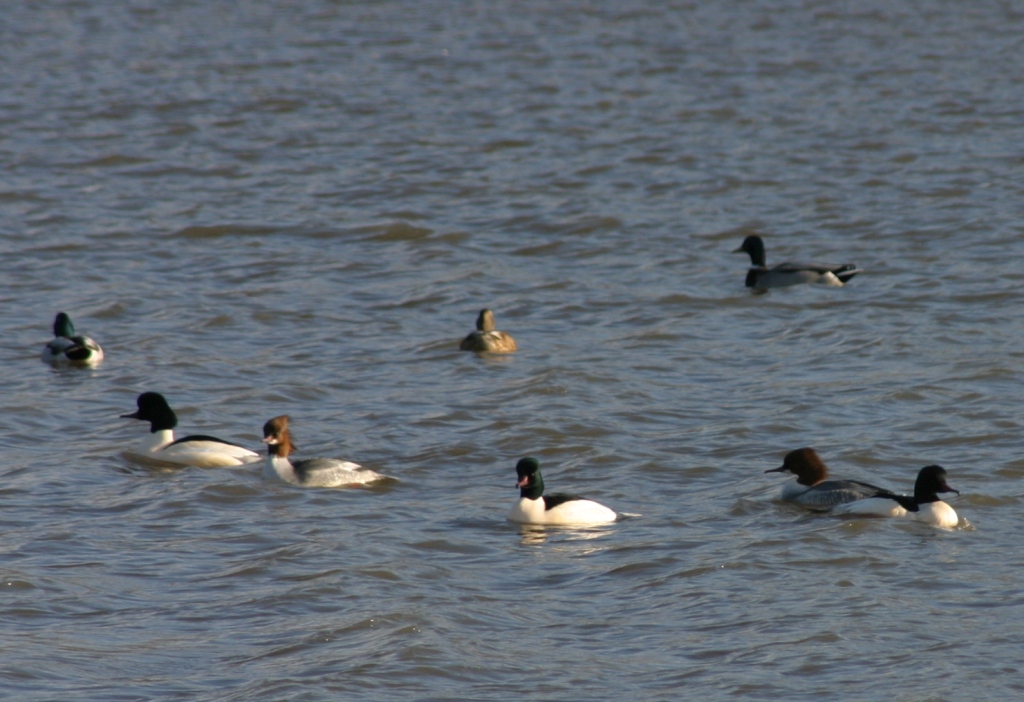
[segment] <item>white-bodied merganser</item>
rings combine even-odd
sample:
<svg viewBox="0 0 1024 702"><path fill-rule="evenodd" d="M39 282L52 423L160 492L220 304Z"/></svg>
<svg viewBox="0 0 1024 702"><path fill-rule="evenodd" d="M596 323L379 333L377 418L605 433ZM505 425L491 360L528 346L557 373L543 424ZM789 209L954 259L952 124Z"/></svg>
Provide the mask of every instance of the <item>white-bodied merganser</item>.
<svg viewBox="0 0 1024 702"><path fill-rule="evenodd" d="M510 521L527 524L550 525L574 525L579 526L603 524L614 522L618 515L612 510L596 502L576 496L563 494L544 495L544 485L538 460L529 456L518 461L516 468L518 479L517 485L520 489L520 498L507 516Z"/></svg>
<svg viewBox="0 0 1024 702"><path fill-rule="evenodd" d="M908 518L928 524L953 529L959 522L959 518L954 509L938 497L939 492L961 494L946 483L947 471L939 465L930 465L921 469L916 479L913 496L898 495L888 491L881 491L877 494L856 502L837 506L832 511L837 514L866 516Z"/></svg>
<svg viewBox="0 0 1024 702"><path fill-rule="evenodd" d="M206 468L235 466L259 460L259 454L241 446L208 435L190 435L175 441L173 431L177 424L177 417L163 396L155 392L144 392L137 397L137 412L120 416L150 422L150 433L139 445L135 451L126 452L131 457L148 462L157 462Z"/></svg>
<svg viewBox="0 0 1024 702"><path fill-rule="evenodd" d="M460 345L460 350L477 352L500 353L514 353L517 349L517 345L512 336L505 332L495 329L494 312L489 309L482 309L479 314L476 323L477 330L467 335Z"/></svg>
<svg viewBox="0 0 1024 702"><path fill-rule="evenodd" d="M750 255L752 266L748 272L745 283L746 287L761 291L768 289L806 283L815 283L830 286L841 286L862 271L852 264L797 263L787 262L768 268L766 264L765 250L762 238L757 235L750 235L745 238L742 244L734 253L745 252Z"/></svg>
<svg viewBox="0 0 1024 702"><path fill-rule="evenodd" d="M92 366L97 364L103 360L104 354L102 348L90 337L83 335L76 335L71 319L66 313L60 312L56 316L53 326L54 339L45 345L42 354L42 360L48 363L59 365Z"/></svg>
<svg viewBox="0 0 1024 702"><path fill-rule="evenodd" d="M331 458L312 458L293 461L288 457L295 448L289 430L289 416L283 415L271 419L265 423L263 430L264 437L263 441L268 444L268 455L264 464L264 476L270 479L278 479L288 483L305 487L336 487L359 486L389 478L355 463Z"/></svg>
<svg viewBox="0 0 1024 702"><path fill-rule="evenodd" d="M814 510L827 510L837 505L865 499L886 491L873 485L858 481L839 479L828 479L828 468L813 448L806 447L791 451L785 456L783 465L777 468L766 470L765 473L780 472L790 472L796 475L796 479L789 481L783 485L781 496L782 500L796 503Z"/></svg>

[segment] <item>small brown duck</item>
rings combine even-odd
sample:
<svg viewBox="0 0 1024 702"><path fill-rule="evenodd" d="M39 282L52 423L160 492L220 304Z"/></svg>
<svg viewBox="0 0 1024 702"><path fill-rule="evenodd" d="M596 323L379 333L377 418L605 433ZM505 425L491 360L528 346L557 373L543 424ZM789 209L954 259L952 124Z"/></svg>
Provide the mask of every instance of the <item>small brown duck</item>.
<svg viewBox="0 0 1024 702"><path fill-rule="evenodd" d="M284 482L305 487L355 487L387 479L386 477L356 463L332 458L312 458L293 461L290 456L295 447L292 440L289 428L289 418L286 414L269 419L263 426L264 441L268 446L268 453L263 470L264 477L270 479L278 479Z"/></svg>
<svg viewBox="0 0 1024 702"><path fill-rule="evenodd" d="M517 345L512 336L505 332L495 329L494 312L486 308L481 310L476 322L477 330L469 334L460 344L460 350L477 352L500 353L514 353L517 349Z"/></svg>

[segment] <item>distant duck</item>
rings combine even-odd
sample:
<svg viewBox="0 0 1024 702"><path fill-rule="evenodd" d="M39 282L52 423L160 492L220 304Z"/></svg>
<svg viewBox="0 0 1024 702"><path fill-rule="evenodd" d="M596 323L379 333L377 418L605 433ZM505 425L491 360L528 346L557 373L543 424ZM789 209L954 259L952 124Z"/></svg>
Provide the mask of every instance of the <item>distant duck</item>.
<svg viewBox="0 0 1024 702"><path fill-rule="evenodd" d="M742 244L734 253L746 252L750 255L752 266L748 272L745 283L746 287L763 290L806 283L815 283L830 286L841 286L862 271L852 264L796 263L787 262L768 268L766 264L765 249L763 239L757 235L750 235L745 238Z"/></svg>
<svg viewBox="0 0 1024 702"><path fill-rule="evenodd" d="M482 309L479 314L476 323L477 330L469 334L460 344L460 350L478 352L501 353L514 353L517 349L517 345L512 336L505 332L495 329L494 312L489 309Z"/></svg>
<svg viewBox="0 0 1024 702"><path fill-rule="evenodd" d="M266 422L263 428L264 442L268 444L268 455L264 464L263 477L305 487L336 487L359 486L388 478L356 463L330 458L314 458L292 461L289 457L295 447L292 441L289 429L289 416L281 415Z"/></svg>
<svg viewBox="0 0 1024 702"><path fill-rule="evenodd" d="M915 483L913 496L898 495L883 489L869 498L838 506L831 511L837 514L864 516L908 518L934 526L953 528L959 523L959 517L951 506L940 499L937 492L961 494L946 483L947 471L939 465L931 465L920 469Z"/></svg>
<svg viewBox="0 0 1024 702"><path fill-rule="evenodd" d="M174 440L173 430L177 424L177 417L163 396L155 392L144 392L137 397L137 412L120 416L150 422L150 434L139 445L137 450L127 452L129 456L146 461L207 468L236 466L259 460L259 454L241 446L208 435L193 435Z"/></svg>
<svg viewBox="0 0 1024 702"><path fill-rule="evenodd" d="M66 313L60 312L56 316L53 326L54 339L46 344L42 353L42 360L50 364L61 365L92 366L103 360L104 354L100 346L90 337L82 335L75 335L74 327L70 318Z"/></svg>
<svg viewBox="0 0 1024 702"><path fill-rule="evenodd" d="M520 489L520 498L508 515L509 520L517 523L543 525L569 525L582 526L604 524L617 520L617 514L610 509L596 502L576 496L563 494L544 495L544 484L537 459L529 457L520 460L516 467L518 479L517 485Z"/></svg>
<svg viewBox="0 0 1024 702"><path fill-rule="evenodd" d="M865 499L886 491L870 484L853 480L837 479L829 479L828 468L813 448L807 447L791 451L785 455L783 466L768 470L764 473L789 472L795 475L797 479L786 482L783 486L780 498L815 510L828 510L837 505Z"/></svg>

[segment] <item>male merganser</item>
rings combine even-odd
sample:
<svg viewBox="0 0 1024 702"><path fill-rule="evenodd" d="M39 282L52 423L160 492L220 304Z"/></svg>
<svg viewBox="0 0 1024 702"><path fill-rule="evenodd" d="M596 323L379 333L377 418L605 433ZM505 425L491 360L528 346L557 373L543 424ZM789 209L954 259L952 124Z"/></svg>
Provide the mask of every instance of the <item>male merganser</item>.
<svg viewBox="0 0 1024 702"><path fill-rule="evenodd" d="M949 487L946 481L947 471L939 465L930 465L921 469L916 479L913 496L899 495L884 490L868 498L851 503L838 506L831 511L838 514L885 517L905 517L936 526L951 528L957 526L959 519L954 509L938 497L939 492L951 492L960 495L959 491Z"/></svg>
<svg viewBox="0 0 1024 702"><path fill-rule="evenodd" d="M517 486L520 490L520 499L507 516L510 521L528 524L551 525L575 525L579 526L603 524L613 522L617 519L617 514L610 509L596 502L576 496L563 494L544 495L544 484L537 459L529 457L520 460L516 467L518 478Z"/></svg>
<svg viewBox="0 0 1024 702"><path fill-rule="evenodd" d="M827 510L836 505L847 503L875 496L884 490L870 484L858 481L839 479L828 479L828 468L813 448L806 447L786 453L783 465L777 468L766 470L765 473L780 472L791 472L797 476L795 480L789 481L783 485L781 496L782 500L796 503L814 510Z"/></svg>
<svg viewBox="0 0 1024 702"><path fill-rule="evenodd" d="M100 346L90 337L82 335L75 335L74 327L70 318L66 313L60 312L56 316L53 326L54 339L45 345L42 354L43 361L53 364L84 366L96 365L103 360L104 354Z"/></svg>
<svg viewBox="0 0 1024 702"><path fill-rule="evenodd" d="M263 473L266 478L277 479L288 483L305 487L335 487L356 486L387 479L386 477L356 463L330 458L314 458L292 461L288 457L295 448L289 430L289 416L283 415L271 419L265 423L263 430L264 437L263 441L268 444L268 455L264 465Z"/></svg>
<svg viewBox="0 0 1024 702"><path fill-rule="evenodd" d="M150 434L140 444L136 452L128 452L130 456L150 462L159 462L208 468L234 466L252 462L259 459L259 454L241 446L208 435L193 435L174 440L173 430L177 423L177 417L163 396L155 392L144 392L137 397L138 411L120 417L150 421Z"/></svg>
<svg viewBox="0 0 1024 702"><path fill-rule="evenodd" d="M742 244L734 253L745 252L750 255L752 266L748 272L745 283L746 287L761 291L771 288L782 287L805 283L815 283L831 286L841 286L862 271L852 264L793 263L787 262L768 268L766 262L764 243L759 235L750 235L745 238Z"/></svg>
<svg viewBox="0 0 1024 702"><path fill-rule="evenodd" d="M517 351L517 345L512 336L505 332L495 329L494 312L488 308L480 311L476 324L477 330L471 333L460 343L460 350L479 352L500 353L511 353Z"/></svg>

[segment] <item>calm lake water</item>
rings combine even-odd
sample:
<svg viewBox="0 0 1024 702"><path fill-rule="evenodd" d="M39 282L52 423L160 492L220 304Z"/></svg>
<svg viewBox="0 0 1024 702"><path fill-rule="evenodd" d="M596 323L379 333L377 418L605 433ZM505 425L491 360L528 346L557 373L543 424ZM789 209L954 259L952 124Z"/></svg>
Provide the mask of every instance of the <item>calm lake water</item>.
<svg viewBox="0 0 1024 702"><path fill-rule="evenodd" d="M1010 700L1023 693L1024 587L1020 583L1024 440L1021 429L1024 254L1024 14L1011 3L665 2L306 2L44 1L6 6L0 29L1 352L7 375L2 401L0 694L18 700ZM368 490L306 490L265 482L257 468L153 470L124 458L146 426L123 418L143 390L163 392L180 415L179 432L216 434L258 449L265 420L287 412L301 453L353 459L399 480ZM807 513L777 502L783 453L814 445L837 474L909 491L921 465L945 465L962 524L951 532L898 521L847 520ZM525 454L540 457L549 489L582 493L632 516L604 529L527 531L504 520L516 497L514 463ZM801 286L753 296L743 286L748 258L731 252L753 232L766 237L769 263L798 258L855 262L866 271L842 289ZM58 310L103 344L108 359L95 370L52 370L38 359ZM516 356L488 359L456 350L483 306L520 342Z"/></svg>

